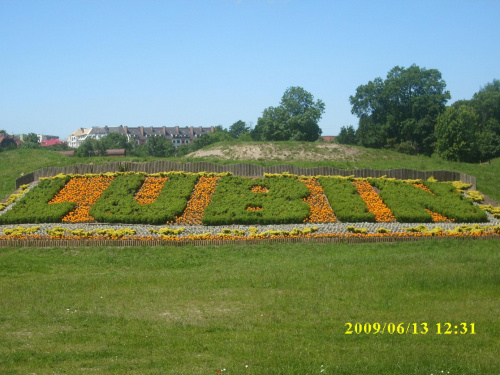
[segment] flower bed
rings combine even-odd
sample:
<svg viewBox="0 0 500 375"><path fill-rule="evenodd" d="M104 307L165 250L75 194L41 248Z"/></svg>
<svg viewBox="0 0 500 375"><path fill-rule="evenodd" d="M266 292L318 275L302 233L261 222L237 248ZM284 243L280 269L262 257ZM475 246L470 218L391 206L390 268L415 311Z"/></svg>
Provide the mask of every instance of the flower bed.
<svg viewBox="0 0 500 375"><path fill-rule="evenodd" d="M170 172L152 175L141 173L120 173L96 175L60 175L42 181L28 191L24 189L18 200L0 214L0 224L43 223L96 223L201 225L261 225L315 223L406 223L460 222L480 223L489 221L486 210L497 216L496 207L475 205L463 192L464 185L431 181L409 180L405 181L385 178L361 178L330 176L298 176L287 174L270 174L258 179L201 173Z"/></svg>
<svg viewBox="0 0 500 375"><path fill-rule="evenodd" d="M304 183L308 187L309 191L309 195L303 199L310 207L310 212L308 217L303 221L309 223L331 223L336 222L336 218L326 196L324 191L322 187L319 183L314 177L309 179L301 179L300 181Z"/></svg>
<svg viewBox="0 0 500 375"><path fill-rule="evenodd" d="M210 204L206 209L202 221L204 225L253 224L301 223L309 216L310 206L302 200L309 195L309 190L305 184L295 178L284 175L273 176L256 179L228 176L220 179ZM261 186L256 193L255 186Z"/></svg>
<svg viewBox="0 0 500 375"><path fill-rule="evenodd" d="M251 227L247 230L223 229L217 233L185 234L184 228L162 228L158 230L151 230L151 235L137 235L135 230L126 228L118 229L97 229L88 231L84 229L67 229L58 226L44 231L39 226L33 227L20 227L9 229L4 229L0 234L0 246L15 246L19 245L38 246L52 246L57 243L67 246L103 245L107 244L125 246L136 246L144 244L155 245L200 244L221 244L231 242L240 242L245 243L265 240L270 241L316 241L323 242L354 241L359 242L363 241L380 242L414 240L436 238L500 238L500 225L495 226L481 225L460 225L449 231L438 227L429 230L426 226L409 227L397 232L386 232L368 233L365 228L346 227L347 231L340 232L322 233L318 232L318 227L295 228L291 230L277 230L269 229L261 232L256 228Z"/></svg>
<svg viewBox="0 0 500 375"><path fill-rule="evenodd" d="M90 210L90 214L94 217L97 222L109 223L150 224L163 224L172 221L184 211L189 200L194 186L199 176L194 174L178 173L170 173L165 176L151 176L148 181L146 174L125 174L117 176L108 188Z"/></svg>
<svg viewBox="0 0 500 375"><path fill-rule="evenodd" d="M450 183L444 183L425 181L421 182L426 188L418 187L404 181L391 179L368 179L368 182L380 189L380 196L387 206L390 207L397 221L400 222L421 223L432 222L435 220L451 220L456 222L469 223L476 223L488 221L487 215L479 206L473 205L472 200L467 198L462 194Z"/></svg>
<svg viewBox="0 0 500 375"><path fill-rule="evenodd" d="M89 214L90 209L96 202L108 187L114 178L111 176L95 176L91 177L76 177L69 180L66 184L52 200L48 202L49 205L70 202L76 203L76 208L62 218L62 222L76 223L89 222L94 221L94 217Z"/></svg>

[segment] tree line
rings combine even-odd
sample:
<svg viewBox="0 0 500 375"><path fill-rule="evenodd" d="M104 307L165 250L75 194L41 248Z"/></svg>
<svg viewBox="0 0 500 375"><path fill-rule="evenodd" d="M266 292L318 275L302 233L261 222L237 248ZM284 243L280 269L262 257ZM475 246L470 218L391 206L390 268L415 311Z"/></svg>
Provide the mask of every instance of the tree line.
<svg viewBox="0 0 500 375"><path fill-rule="evenodd" d="M378 78L358 87L355 94L349 98L353 113L359 118L358 129L351 126L343 126L337 138L338 143L356 145L373 148L386 148L409 154L419 154L430 155L436 153L446 160L465 162L484 162L500 155L500 81L495 79L483 87L469 100L460 100L449 106L445 106L451 96L438 69L426 69L413 65L407 69L397 66L389 71L385 80Z"/></svg>
<svg viewBox="0 0 500 375"><path fill-rule="evenodd" d="M357 87L355 95L350 96L351 112L359 118L357 130L351 125L342 127L336 141L341 144L356 145L372 148L386 148L409 154L438 155L447 160L465 162L484 162L500 156L500 81L496 79L482 87L470 100L460 100L447 107L451 96L439 70L422 68L413 65L408 68L396 66L388 72L386 79L378 78ZM183 156L214 143L224 141L317 141L322 132L318 124L325 110L325 104L301 87L289 87L284 93L278 106L265 108L254 128L240 119L226 129L219 125L215 127L215 132L203 135L194 142L176 147L168 140L160 136L151 137L143 144L138 145L129 141L125 135L113 133L98 140L88 138L76 151L76 155L82 157L105 155L107 149L122 148L132 155L162 157ZM36 134L30 133L21 148L37 148Z"/></svg>

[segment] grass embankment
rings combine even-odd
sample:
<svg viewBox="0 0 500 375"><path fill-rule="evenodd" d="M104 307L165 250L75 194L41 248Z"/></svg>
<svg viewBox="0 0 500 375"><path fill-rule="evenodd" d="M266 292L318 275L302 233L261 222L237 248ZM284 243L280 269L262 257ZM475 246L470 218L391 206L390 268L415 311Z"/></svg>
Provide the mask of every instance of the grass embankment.
<svg viewBox="0 0 500 375"><path fill-rule="evenodd" d="M176 162L201 161L211 161L225 164L246 162L261 165L287 164L305 167L330 166L343 169L353 169L366 168L383 169L406 168L420 170L449 170L462 172L477 177L477 189L500 203L500 158L494 159L490 164L473 164L448 162L436 157L412 156L386 150L380 150L352 147L356 156L350 160L336 160L334 154L331 155L332 160L317 161L313 160L296 159L293 157L294 151L299 145L304 149L314 149L314 144L291 142L275 142L276 149L290 153L290 160L226 160L212 157L200 158L192 158L188 157L169 159ZM64 166L82 163L91 163L100 164L118 161L147 161L158 160L158 158L139 158L135 157L115 158L98 157L94 158L71 158L52 152L44 150L15 150L0 153L0 199L11 193L15 190L15 179L23 173L28 173L37 169L49 166ZM210 148L219 147L231 147L235 143L224 143L217 145L211 145ZM253 145L259 144L255 142L248 142ZM317 159L323 159L323 155Z"/></svg>
<svg viewBox="0 0 500 375"><path fill-rule="evenodd" d="M413 243L347 245L309 244L164 248L0 249L0 342L0 373L5 374L99 373L114 374L216 374L218 370L230 374L496 374L500 365L497 346L500 329L500 255L497 241L450 240ZM428 334L345 334L348 323L409 323L428 324ZM454 325L474 323L475 334L437 334L437 323Z"/></svg>

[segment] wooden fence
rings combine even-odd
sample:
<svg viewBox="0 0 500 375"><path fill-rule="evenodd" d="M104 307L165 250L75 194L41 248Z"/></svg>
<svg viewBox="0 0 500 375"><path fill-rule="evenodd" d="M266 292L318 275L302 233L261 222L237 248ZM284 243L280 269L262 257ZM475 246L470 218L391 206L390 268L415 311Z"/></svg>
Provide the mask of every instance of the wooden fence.
<svg viewBox="0 0 500 375"><path fill-rule="evenodd" d="M420 179L425 180L432 176L439 181L460 181L471 184L473 189L476 189L476 178L466 174L458 172L441 170L433 171L419 171L405 168L388 170L362 169L347 170L330 167L303 168L287 165L266 166L266 167L250 164L235 164L225 165L206 162L178 163L167 161L156 161L145 163L121 161L101 165L85 164L80 164L63 167L46 167L22 176L16 179L16 188L24 184L28 184L38 180L42 177L50 177L61 173L66 174L84 174L91 173L96 174L110 172L123 172L127 171L153 173L174 171L197 172L212 172L219 173L230 172L235 176L256 177L261 177L266 173L282 173L286 172L298 175L333 175L363 177L379 177L384 176L400 179Z"/></svg>
<svg viewBox="0 0 500 375"><path fill-rule="evenodd" d="M27 239L11 240L0 239L0 248L5 247L36 247L40 248L55 247L89 247L112 246L117 247L172 246L176 247L187 246L204 246L211 245L215 246L228 245L238 245L268 243L364 243L381 243L408 242L449 239L463 240L468 239L479 240L498 239L499 235L479 235L477 236L459 236L455 237L445 236L419 237L345 237L299 238L286 238L239 240L203 240L181 241L165 241L160 239L147 241L127 239L119 240L109 240L103 239L97 240L75 239L66 240L48 239Z"/></svg>

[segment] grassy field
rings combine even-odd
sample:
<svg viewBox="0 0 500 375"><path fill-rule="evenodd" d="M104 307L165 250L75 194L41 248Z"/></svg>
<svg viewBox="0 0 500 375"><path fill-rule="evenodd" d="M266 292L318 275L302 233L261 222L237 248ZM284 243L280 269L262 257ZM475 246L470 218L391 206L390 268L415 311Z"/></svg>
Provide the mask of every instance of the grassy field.
<svg viewBox="0 0 500 375"><path fill-rule="evenodd" d="M500 333L500 255L497 241L442 240L411 243L346 245L308 244L166 248L104 248L0 249L0 374L218 374L340 374L498 374L500 363L497 346ZM345 334L349 323L409 323L428 324L428 334ZM468 324L474 323L475 334L437 334L437 323Z"/></svg>
<svg viewBox="0 0 500 375"><path fill-rule="evenodd" d="M500 334L500 255L496 240L431 240L426 242L382 244L269 244L213 247L71 248L0 248L0 374L218 374L309 374L499 374L498 346ZM410 168L424 170L444 169L461 171L477 177L479 190L500 201L500 159L484 165L449 163L436 158L415 157L382 150L362 150L360 160L346 162L322 161L298 161L285 163L306 167L326 165L342 168ZM45 166L61 166L79 163L103 163L117 160L104 158L83 159L69 158L42 150L17 150L0 153L0 197L13 192L15 177ZM416 323L420 333L427 322L428 333L413 334L413 324L408 334L346 334L346 323L406 323ZM437 334L439 322L443 333L451 322L453 332L463 330L459 323L467 323L467 334ZM264 165L285 164L282 160L253 163ZM293 147L293 143L285 142L278 147ZM120 160L146 161L128 157ZM185 157L175 161L196 161Z"/></svg>
<svg viewBox="0 0 500 375"><path fill-rule="evenodd" d="M345 169L369 168L380 169L407 168L419 170L447 170L458 171L477 177L477 189L500 203L500 158L494 159L490 164L473 164L448 162L436 157L414 156L407 155L387 150L378 150L353 147L361 150L357 153L360 157L354 161L289 161L269 160L265 161L223 160L212 158L195 159L190 157L171 159L169 160L181 162L205 160L222 163L238 163L247 162L262 165L288 164L303 167L328 166ZM15 190L15 179L23 173L27 173L46 166L63 166L81 163L91 163L99 164L116 161L119 159L102 157L90 158L71 158L44 150L15 150L0 153L0 200ZM276 142L278 148L292 151L297 146L297 142ZM123 161L150 161L158 159L149 158L125 157L118 160ZM226 142L221 146L230 147L231 143ZM303 147L313 147L307 144Z"/></svg>

